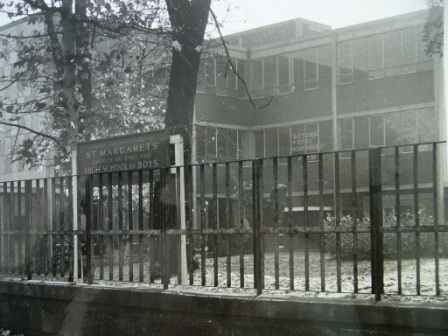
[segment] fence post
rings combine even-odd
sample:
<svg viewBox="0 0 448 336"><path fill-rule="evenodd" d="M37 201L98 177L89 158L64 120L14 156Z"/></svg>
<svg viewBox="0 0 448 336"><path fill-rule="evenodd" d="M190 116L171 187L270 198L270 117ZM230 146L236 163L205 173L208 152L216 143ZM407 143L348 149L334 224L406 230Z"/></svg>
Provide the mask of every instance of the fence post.
<svg viewBox="0 0 448 336"><path fill-rule="evenodd" d="M25 183L25 264L25 270L27 275L27 279L30 280L32 279L31 264L31 257L30 244L31 240L30 233L31 208L32 201L31 200L32 193L31 184L31 180L27 180ZM20 212L19 215L20 217Z"/></svg>
<svg viewBox="0 0 448 336"><path fill-rule="evenodd" d="M263 238L261 233L262 211L263 186L261 182L263 174L263 160L258 159L254 161L253 174L253 237L254 241L253 245L254 251L254 268L255 286L257 291L257 295L261 295L264 287L264 279L263 246Z"/></svg>
<svg viewBox="0 0 448 336"><path fill-rule="evenodd" d="M85 206L86 212L86 225L85 229L86 241L86 275L84 275L87 279L88 284L93 284L92 263L92 252L91 243L92 213L91 209L92 205L92 179L91 175L87 175L86 178L86 208ZM82 255L81 258L82 260Z"/></svg>
<svg viewBox="0 0 448 336"><path fill-rule="evenodd" d="M371 243L371 260L372 292L375 296L375 301L381 301L381 296L384 292L384 279L383 256L383 234L382 230L383 226L382 200L381 175L381 149L379 148L369 149L369 180L370 202Z"/></svg>

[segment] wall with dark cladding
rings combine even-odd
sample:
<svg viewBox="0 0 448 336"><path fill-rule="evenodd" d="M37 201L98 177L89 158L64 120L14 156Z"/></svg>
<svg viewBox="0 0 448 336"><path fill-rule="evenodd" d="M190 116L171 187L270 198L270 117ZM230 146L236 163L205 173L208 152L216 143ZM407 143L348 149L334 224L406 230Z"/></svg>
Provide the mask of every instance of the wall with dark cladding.
<svg viewBox="0 0 448 336"><path fill-rule="evenodd" d="M326 335L330 336L355 335L372 335L381 336L404 335L445 335L448 318L448 304L426 304L386 302L378 303L357 303L352 301L313 299L283 299L264 296L257 297L203 295L143 289L105 288L21 281L1 281L0 286L0 325L30 335L215 335L283 335Z"/></svg>

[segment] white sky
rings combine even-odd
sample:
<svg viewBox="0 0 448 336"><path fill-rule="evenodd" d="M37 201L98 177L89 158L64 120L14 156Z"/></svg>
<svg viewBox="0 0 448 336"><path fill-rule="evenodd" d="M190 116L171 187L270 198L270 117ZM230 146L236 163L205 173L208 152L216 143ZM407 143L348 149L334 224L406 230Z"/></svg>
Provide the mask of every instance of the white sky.
<svg viewBox="0 0 448 336"><path fill-rule="evenodd" d="M338 28L388 17L420 10L428 8L425 0L214 0L212 7L220 18L226 16L226 8L231 9L224 21L223 32L227 34L258 27L299 17L310 20L329 25L333 28Z"/></svg>
<svg viewBox="0 0 448 336"><path fill-rule="evenodd" d="M221 20L224 19L223 33L227 34L232 33L299 17L310 20L329 25L335 28L346 26L419 10L427 8L425 0L213 0L212 7ZM5 15L0 14L0 26L10 21ZM226 8L230 8L230 13L226 13Z"/></svg>

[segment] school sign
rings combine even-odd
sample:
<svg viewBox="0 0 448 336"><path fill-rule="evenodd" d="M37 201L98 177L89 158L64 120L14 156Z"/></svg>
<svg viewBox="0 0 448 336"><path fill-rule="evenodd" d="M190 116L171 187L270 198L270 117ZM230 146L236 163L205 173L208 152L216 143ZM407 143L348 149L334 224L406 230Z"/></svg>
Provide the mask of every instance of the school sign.
<svg viewBox="0 0 448 336"><path fill-rule="evenodd" d="M77 153L77 166L78 174L85 175L103 173L110 173L123 171L138 170L166 167L170 165L169 158L169 148L166 134L163 129L162 131L158 131L118 137L79 143Z"/></svg>

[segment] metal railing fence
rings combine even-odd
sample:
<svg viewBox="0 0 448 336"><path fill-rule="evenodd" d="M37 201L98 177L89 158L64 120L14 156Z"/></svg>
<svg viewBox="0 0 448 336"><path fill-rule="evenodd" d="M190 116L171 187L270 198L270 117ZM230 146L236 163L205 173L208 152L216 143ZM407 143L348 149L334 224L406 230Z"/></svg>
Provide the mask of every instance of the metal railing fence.
<svg viewBox="0 0 448 336"><path fill-rule="evenodd" d="M444 220L444 201L440 167L441 142L413 145L246 160L197 164L187 166L1 183L0 273L18 275L31 279L37 276L52 277L85 278L86 282L112 281L153 284L165 288L175 285L254 289L259 294L271 290L373 294L378 301L383 294L442 295L448 291L447 279L441 273L441 265L446 265L448 254L448 227Z"/></svg>

